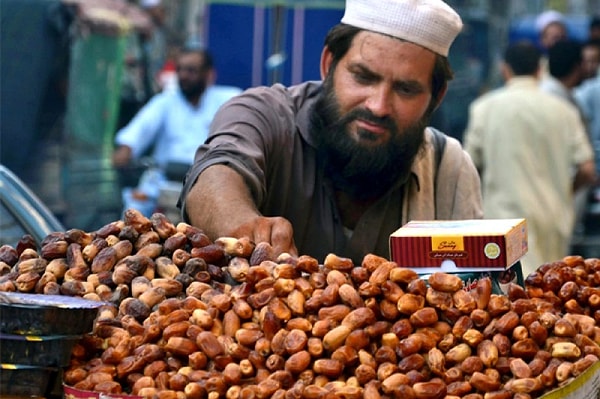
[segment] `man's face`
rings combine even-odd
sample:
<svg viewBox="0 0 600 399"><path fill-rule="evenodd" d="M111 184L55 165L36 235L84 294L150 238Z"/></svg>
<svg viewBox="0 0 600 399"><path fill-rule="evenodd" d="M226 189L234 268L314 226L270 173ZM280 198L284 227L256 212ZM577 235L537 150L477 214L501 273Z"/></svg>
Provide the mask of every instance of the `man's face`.
<svg viewBox="0 0 600 399"><path fill-rule="evenodd" d="M595 77L600 66L600 47L591 45L583 46L582 55L582 64L584 76L585 79Z"/></svg>
<svg viewBox="0 0 600 399"><path fill-rule="evenodd" d="M371 194L376 197L386 191L393 182L408 175L412 164L423 143L423 129L427 125L432 98L431 89L431 78L436 57L434 53L419 46L386 36L368 32L361 32L356 36L350 49L334 68L329 70L324 82L323 93L315 109L317 124L316 135L328 162L328 173L332 174L338 189L349 192L356 197Z"/></svg>
<svg viewBox="0 0 600 399"><path fill-rule="evenodd" d="M177 71L178 81L180 89L186 98L191 99L196 99L203 93L206 88L209 75L209 71L204 66L204 59L200 54L192 53L180 55L177 62Z"/></svg>
<svg viewBox="0 0 600 399"><path fill-rule="evenodd" d="M554 22L546 26L543 31L541 37L541 43L544 48L549 49L553 45L559 41L565 40L567 37L567 32L566 28L562 23L558 22Z"/></svg>

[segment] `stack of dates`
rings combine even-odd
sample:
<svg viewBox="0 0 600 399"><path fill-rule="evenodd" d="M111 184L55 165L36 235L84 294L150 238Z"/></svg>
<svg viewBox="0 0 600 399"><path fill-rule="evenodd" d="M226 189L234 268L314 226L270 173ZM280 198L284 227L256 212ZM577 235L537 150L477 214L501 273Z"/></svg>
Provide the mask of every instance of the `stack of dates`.
<svg viewBox="0 0 600 399"><path fill-rule="evenodd" d="M436 272L426 280L384 258L367 254L360 265L332 253L321 262L310 256L275 255L269 244L225 237L212 241L200 230L182 222L175 226L158 213L147 219L132 209L121 219L91 234L73 230L51 236L38 252L24 240L16 249L0 248L0 266L6 271L0 279L0 289L74 295L105 301L93 332L75 346L70 367L64 373L64 383L76 388L107 393L125 393L150 398L318 398L519 399L536 398L577 378L600 358L600 329L596 322L600 314L600 260L573 256L541 267L528 278L525 288L511 283L507 295L492 294L490 279L480 279L472 290L466 292L460 277Z"/></svg>

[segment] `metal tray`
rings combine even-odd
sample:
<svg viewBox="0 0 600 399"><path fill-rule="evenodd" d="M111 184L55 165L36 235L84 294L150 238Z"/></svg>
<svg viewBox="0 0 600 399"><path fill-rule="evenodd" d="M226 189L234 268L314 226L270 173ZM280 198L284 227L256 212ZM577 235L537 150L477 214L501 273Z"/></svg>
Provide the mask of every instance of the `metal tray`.
<svg viewBox="0 0 600 399"><path fill-rule="evenodd" d="M72 399L143 399L143 397L135 395L127 394L105 394L93 391L82 390L63 384L64 397Z"/></svg>
<svg viewBox="0 0 600 399"><path fill-rule="evenodd" d="M32 294L4 292L0 295L0 333L11 334L49 336L54 335L81 335L92 331L99 308L106 303L74 297L57 295Z"/></svg>
<svg viewBox="0 0 600 399"><path fill-rule="evenodd" d="M4 364L20 364L33 366L56 367L64 367L69 366L73 347L79 340L81 336L32 336L4 334L0 333L0 362Z"/></svg>
<svg viewBox="0 0 600 399"><path fill-rule="evenodd" d="M2 364L0 371L0 397L11 395L22 397L45 397L50 391L59 375L60 370L55 368L47 368L22 365Z"/></svg>

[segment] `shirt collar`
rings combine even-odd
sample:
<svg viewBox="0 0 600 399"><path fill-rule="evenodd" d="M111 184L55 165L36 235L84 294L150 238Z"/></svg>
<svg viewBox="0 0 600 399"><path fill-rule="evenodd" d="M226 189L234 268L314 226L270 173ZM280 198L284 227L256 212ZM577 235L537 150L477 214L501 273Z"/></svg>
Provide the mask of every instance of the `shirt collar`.
<svg viewBox="0 0 600 399"><path fill-rule="evenodd" d="M509 79L506 83L506 85L511 87L534 86L538 86L540 81L536 78L532 76L518 75L520 76L515 76Z"/></svg>

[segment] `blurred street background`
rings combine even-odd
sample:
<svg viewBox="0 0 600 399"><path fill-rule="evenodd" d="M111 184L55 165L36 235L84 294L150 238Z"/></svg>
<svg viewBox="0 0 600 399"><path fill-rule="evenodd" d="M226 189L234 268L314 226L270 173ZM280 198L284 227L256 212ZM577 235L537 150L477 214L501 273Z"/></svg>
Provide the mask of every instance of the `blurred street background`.
<svg viewBox="0 0 600 399"><path fill-rule="evenodd" d="M119 180L110 163L115 132L128 116L125 98L128 77L135 72L137 54L144 54L143 47L158 27L147 12L148 0L0 0L0 52L1 126L0 161L23 179L68 228L75 227L91 231L120 218L121 206ZM192 43L208 47L214 56L218 83L244 88L281 82L287 85L319 78L319 60L325 33L342 18L344 0L236 0L162 0L163 18L160 28L167 49L161 74L147 76L145 91L136 101L143 103L153 91L160 90L161 79L169 79L169 49ZM447 97L435 116L433 125L460 140L466 126L468 104L482 93L501 84L498 62L507 44L521 38L537 39L534 23L537 14L549 9L560 11L566 16L571 36L584 41L591 16L600 13L600 0L449 0L465 21L465 28L452 47L450 60L456 75L450 85Z"/></svg>

